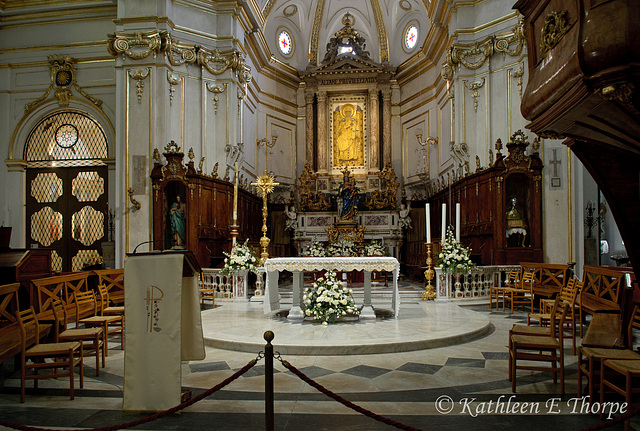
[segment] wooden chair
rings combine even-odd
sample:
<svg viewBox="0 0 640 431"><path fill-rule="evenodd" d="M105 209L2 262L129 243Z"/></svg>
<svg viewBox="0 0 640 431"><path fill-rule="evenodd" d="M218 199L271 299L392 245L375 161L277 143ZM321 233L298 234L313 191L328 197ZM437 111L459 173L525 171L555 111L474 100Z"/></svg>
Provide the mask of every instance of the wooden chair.
<svg viewBox="0 0 640 431"><path fill-rule="evenodd" d="M490 299L490 310L492 307L494 297L496 301L496 310L498 310L499 304L502 299L503 306L503 312L504 310L504 289L508 287L511 288L516 287L519 271L517 270L510 271L506 281L506 286L492 286L489 291Z"/></svg>
<svg viewBox="0 0 640 431"><path fill-rule="evenodd" d="M26 380L34 380L34 388L38 389L38 380L50 378L69 377L70 391L70 399L74 400L74 366L79 365L79 375L80 387L83 388L83 354L80 342L40 343L37 336L33 346L27 348L27 341L33 333L38 334L40 330L35 310L31 307L26 310L18 312L18 317L21 333L21 403L25 403L25 390ZM50 373L40 374L44 370L51 370ZM33 369L33 374L28 373Z"/></svg>
<svg viewBox="0 0 640 431"><path fill-rule="evenodd" d="M625 397L626 404L628 410L632 410L632 397L634 393L640 393L640 385L638 381L640 377L640 359L633 360L623 359L603 359L601 362L600 377L600 405L602 406L604 402L606 389L609 388ZM625 422L625 431L631 430L630 422L631 418L627 418ZM600 414L600 418L604 419L604 413L601 408Z"/></svg>
<svg viewBox="0 0 640 431"><path fill-rule="evenodd" d="M529 305L531 310L533 311L533 295L534 273L527 271L525 271L520 281L519 286L510 288L504 288L503 311L507 301L510 302L511 312L512 314L514 310L514 305L522 304L523 305Z"/></svg>
<svg viewBox="0 0 640 431"><path fill-rule="evenodd" d="M93 291L88 292L76 292L75 297L75 301L76 307L82 307L93 306L93 312L91 316L80 319L76 319L76 327L79 328L81 323L86 327L102 327L104 335L104 341L105 355L108 356L108 337L110 329L109 325L120 323L119 329L121 332L121 343L123 343L124 339L121 322L123 321L123 316L100 316L98 310L98 302Z"/></svg>
<svg viewBox="0 0 640 431"><path fill-rule="evenodd" d="M537 336L514 334L510 335L509 356L509 378L512 383L512 392L516 393L516 377L518 369L538 371L551 371L553 376L554 383L557 383L557 375L560 374L561 388L561 395L564 396L564 352L563 345L564 339L562 330L558 330L557 335L543 336ZM568 304L559 304L559 318L557 322L558 328L562 327L568 312ZM528 363L518 365L518 360L542 362L549 362L549 366L545 367L541 365L532 365Z"/></svg>
<svg viewBox="0 0 640 431"><path fill-rule="evenodd" d="M640 307L636 305L627 329L626 339L626 346L629 348L622 348L625 344L621 343L616 343L616 340L611 340L611 347L596 347L580 346L578 350L578 397L582 397L582 376L586 377L588 382L588 388L590 404L593 402L596 389L600 388L600 380L601 364L605 359L620 360L640 360L640 355L632 350L633 344L633 329L640 329ZM587 335L592 328L590 327L587 332ZM615 334L613 337L609 336L606 338L615 338ZM593 319L598 318L594 315ZM620 315L616 316L621 319Z"/></svg>
<svg viewBox="0 0 640 431"><path fill-rule="evenodd" d="M98 291L100 296L99 307L99 312L100 316L118 316L120 320L109 321L108 326L108 332L107 336L115 333L119 333L121 337L121 349L124 349L124 327L125 323L124 312L124 306L115 306L111 305L109 292L105 286L99 286Z"/></svg>
<svg viewBox="0 0 640 431"><path fill-rule="evenodd" d="M565 303L569 305L569 315L565 322L563 329L566 335L571 337L573 341L573 350L572 352L575 356L576 350L576 326L580 317L579 310L579 305L577 302L579 292L583 285L582 282L572 278L568 282L566 286L556 298L559 298L561 303ZM531 319L537 320L541 327L550 321L551 313L528 313L527 318L527 324L529 325Z"/></svg>
<svg viewBox="0 0 640 431"><path fill-rule="evenodd" d="M106 365L105 357L104 338L103 329L98 327L79 328L67 329L67 316L66 309L61 301L54 301L52 304L53 311L56 319L55 325L54 336L56 342L78 341L82 342L83 357L95 356L96 360L96 376L99 376L100 368L100 357L102 357L102 368Z"/></svg>

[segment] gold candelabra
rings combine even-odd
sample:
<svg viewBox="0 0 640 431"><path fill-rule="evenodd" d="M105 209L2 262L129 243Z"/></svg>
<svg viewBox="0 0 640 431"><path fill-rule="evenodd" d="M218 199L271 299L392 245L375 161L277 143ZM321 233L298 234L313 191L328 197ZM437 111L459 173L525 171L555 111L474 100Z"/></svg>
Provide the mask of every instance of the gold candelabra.
<svg viewBox="0 0 640 431"><path fill-rule="evenodd" d="M269 148L272 148L275 144L277 140L277 136L273 135L271 143L265 138L256 141L257 145L265 145L266 149L265 169L262 176L258 177L255 183L250 183L257 188L263 200L263 207L262 212L263 220L262 231L263 235L260 240L260 244L262 248L259 262L259 266L263 266L269 255L268 252L268 247L270 240L267 236L268 196L279 183L275 181L275 178L268 173L268 158Z"/></svg>
<svg viewBox="0 0 640 431"><path fill-rule="evenodd" d="M432 284L432 280L434 279L435 273L433 269L432 252L432 243L426 243L427 251L426 265L427 269L425 270L424 274L427 281L427 285L425 286L425 290L422 294L422 300L432 300L436 298L435 288Z"/></svg>

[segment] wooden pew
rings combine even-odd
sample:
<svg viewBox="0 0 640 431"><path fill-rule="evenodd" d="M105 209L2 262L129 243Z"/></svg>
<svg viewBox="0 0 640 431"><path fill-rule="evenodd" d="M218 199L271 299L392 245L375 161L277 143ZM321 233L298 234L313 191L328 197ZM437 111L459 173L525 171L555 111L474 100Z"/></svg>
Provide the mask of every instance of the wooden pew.
<svg viewBox="0 0 640 431"><path fill-rule="evenodd" d="M107 288L110 303L116 305L124 305L124 268L112 269L96 270L92 271L98 276L98 286L103 285Z"/></svg>
<svg viewBox="0 0 640 431"><path fill-rule="evenodd" d="M628 271L606 267L585 265L583 269L583 278L584 286L580 295L581 318L584 312L592 315L599 312L614 313L621 313L625 314L625 307L629 306L627 299L627 284L625 279L627 273L632 273L632 269L628 267Z"/></svg>
<svg viewBox="0 0 640 431"><path fill-rule="evenodd" d="M76 321L76 309L75 305L74 292L82 292L89 291L88 279L92 272L88 271L81 271L74 273L32 280L37 292L37 304L33 304L36 309L38 320L46 322L48 321L53 322L55 318L52 308L52 304L54 300L61 300L65 305L67 312L68 323ZM94 311L87 308L80 310L80 319L89 316Z"/></svg>
<svg viewBox="0 0 640 431"><path fill-rule="evenodd" d="M549 298L555 297L562 289L571 277L575 263L558 264L527 262L521 262L520 264L523 270L528 270L534 274L534 283L533 290L534 296Z"/></svg>
<svg viewBox="0 0 640 431"><path fill-rule="evenodd" d="M17 319L17 315L19 308L18 294L20 283L14 283L0 286L0 364L13 357L19 354L21 350L21 338L20 327ZM46 324L40 326L39 340L46 337L50 331L51 325ZM35 343L35 333L27 333L27 348Z"/></svg>

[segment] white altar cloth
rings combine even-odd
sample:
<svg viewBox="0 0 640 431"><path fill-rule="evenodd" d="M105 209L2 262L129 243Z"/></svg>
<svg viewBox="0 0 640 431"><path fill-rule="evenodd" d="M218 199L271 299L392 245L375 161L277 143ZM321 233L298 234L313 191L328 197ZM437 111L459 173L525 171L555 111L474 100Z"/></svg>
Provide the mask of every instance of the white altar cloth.
<svg viewBox="0 0 640 431"><path fill-rule="evenodd" d="M264 313L280 310L280 297L278 291L278 285L279 271L289 271L293 273L293 304L288 316L288 320L301 320L305 317L302 311L303 272L308 272L324 270L331 270L340 272L359 271L364 271L364 303L360 319L376 318L371 303L371 271L385 271L393 273L392 294L392 306L394 317L398 318L399 302L399 295L397 282L399 273L399 261L393 257L287 257L285 258L270 258L265 261L264 267L267 274L265 292Z"/></svg>

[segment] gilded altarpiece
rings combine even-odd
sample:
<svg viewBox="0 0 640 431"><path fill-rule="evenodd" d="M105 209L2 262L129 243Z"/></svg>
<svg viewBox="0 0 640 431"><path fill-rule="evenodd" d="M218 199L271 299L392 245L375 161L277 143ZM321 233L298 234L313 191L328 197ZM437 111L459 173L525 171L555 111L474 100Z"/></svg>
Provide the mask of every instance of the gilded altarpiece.
<svg viewBox="0 0 640 431"><path fill-rule="evenodd" d="M347 96L330 98L329 134L330 138L330 168L331 174L340 174L345 165L353 173L365 173L368 160L368 132L367 123L366 96Z"/></svg>

